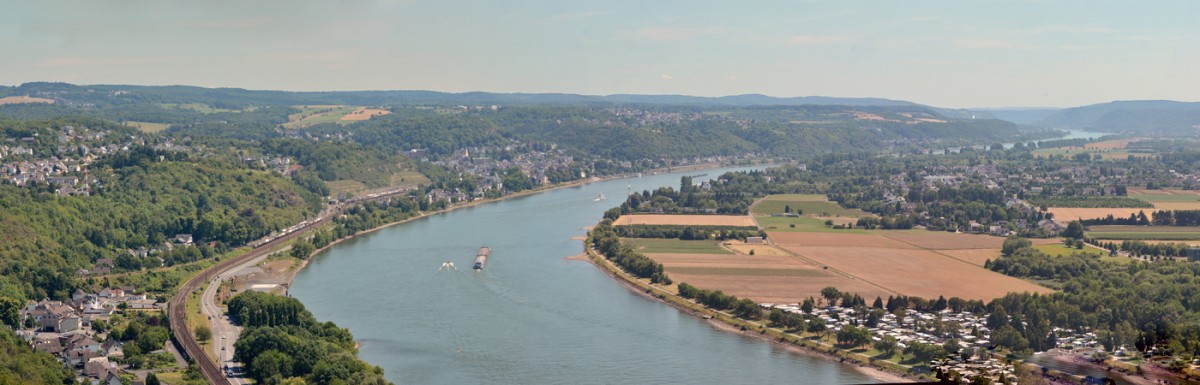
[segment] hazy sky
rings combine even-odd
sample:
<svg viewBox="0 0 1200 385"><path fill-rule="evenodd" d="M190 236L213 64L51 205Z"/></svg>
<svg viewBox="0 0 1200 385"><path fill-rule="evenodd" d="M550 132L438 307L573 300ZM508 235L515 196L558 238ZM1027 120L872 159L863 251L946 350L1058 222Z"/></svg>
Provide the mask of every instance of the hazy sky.
<svg viewBox="0 0 1200 385"><path fill-rule="evenodd" d="M776 96L872 96L907 100L947 107L1027 106L1070 106L1115 100L1144 99L1200 100L1200 1L730 1L451 1L358 0L121 1L0 0L0 84L14 85L30 81L61 81L84 84L178 84L288 90L420 89L454 91L682 94L708 96L760 93Z"/></svg>

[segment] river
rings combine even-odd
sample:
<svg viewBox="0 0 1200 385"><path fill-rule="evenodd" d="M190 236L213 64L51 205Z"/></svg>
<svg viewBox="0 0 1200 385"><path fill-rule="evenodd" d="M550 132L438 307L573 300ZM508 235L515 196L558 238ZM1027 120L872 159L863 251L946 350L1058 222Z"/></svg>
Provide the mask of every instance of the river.
<svg viewBox="0 0 1200 385"><path fill-rule="evenodd" d="M631 185L633 192L678 184L682 175L708 174L707 179L739 167L619 179L554 190L453 211L393 226L341 243L320 254L295 278L289 294L301 300L318 319L332 321L348 328L361 343L360 357L385 369L386 377L397 384L602 384L625 383L787 383L810 384L868 383L876 381L848 365L794 353L760 340L721 331L688 314L633 293L589 263L564 258L581 253L581 242L570 238L585 235L584 227L595 224L606 210L619 204ZM483 272L469 269L477 248L490 245L493 251ZM446 259L458 266L458 271L438 271ZM600 193L612 198L595 202Z"/></svg>
<svg viewBox="0 0 1200 385"><path fill-rule="evenodd" d="M1058 137L1022 142L1023 143L1039 143L1049 141L1067 139L1093 139L1115 134L1111 133L1089 132L1091 131L1065 129L1066 135ZM930 154L942 155L948 150L952 153L958 153L962 147L951 147L951 148L939 150L931 150ZM1017 143L1015 142L1002 143L1003 148L1010 149ZM978 150L988 148L988 145L975 145L970 147Z"/></svg>

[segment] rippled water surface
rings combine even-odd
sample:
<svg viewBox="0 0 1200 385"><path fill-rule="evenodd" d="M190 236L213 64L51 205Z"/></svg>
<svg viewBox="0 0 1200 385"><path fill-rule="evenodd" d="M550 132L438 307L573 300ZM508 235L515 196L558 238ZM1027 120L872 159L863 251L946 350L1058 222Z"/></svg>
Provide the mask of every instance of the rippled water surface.
<svg viewBox="0 0 1200 385"><path fill-rule="evenodd" d="M677 185L682 175L708 174L712 178L731 168L630 178L556 190L460 210L390 227L343 243L319 255L297 276L290 294L302 300L318 319L333 321L348 329L363 343L359 356L385 369L387 378L399 384L449 384L782 383L809 384L872 383L872 379L843 364L791 353L771 344L718 330L678 310L634 294L586 262L563 259L582 252L581 242L569 238L586 234L583 228L595 224L605 210L619 204L631 184L634 191ZM470 270L476 249L486 245L493 249L485 271ZM458 266L459 271L437 271L446 259ZM600 192L609 197L606 201L593 201Z"/></svg>

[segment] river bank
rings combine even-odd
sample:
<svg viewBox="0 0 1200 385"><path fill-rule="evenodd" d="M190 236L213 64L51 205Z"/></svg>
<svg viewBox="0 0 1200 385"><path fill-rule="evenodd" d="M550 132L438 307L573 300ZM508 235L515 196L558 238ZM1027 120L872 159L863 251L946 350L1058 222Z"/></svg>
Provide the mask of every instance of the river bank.
<svg viewBox="0 0 1200 385"><path fill-rule="evenodd" d="M692 316L700 318L715 329L759 340L782 348L792 353L819 358L848 365L861 373L881 382L894 383L915 382L919 380L865 363L856 361L838 350L825 350L797 344L797 340L782 336L782 331L761 326L756 330L745 326L750 322L739 320L728 314L713 310L680 297L661 288L651 285L628 274L587 245L585 240L583 246L585 253L567 259L584 261L598 268L627 289L644 297L670 306Z"/></svg>

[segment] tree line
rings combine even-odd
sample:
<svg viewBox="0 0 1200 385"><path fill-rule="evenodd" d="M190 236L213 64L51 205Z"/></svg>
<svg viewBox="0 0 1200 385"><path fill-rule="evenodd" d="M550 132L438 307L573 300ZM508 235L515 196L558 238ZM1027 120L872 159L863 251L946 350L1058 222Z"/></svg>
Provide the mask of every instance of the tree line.
<svg viewBox="0 0 1200 385"><path fill-rule="evenodd" d="M261 384L281 384L300 379L309 384L344 384L348 383L378 385L391 384L383 378L382 368L372 366L357 358L354 340L349 331L330 322L319 322L295 299L251 291L239 294L230 300L230 311L245 328L236 342L234 359L244 364L248 375Z"/></svg>

